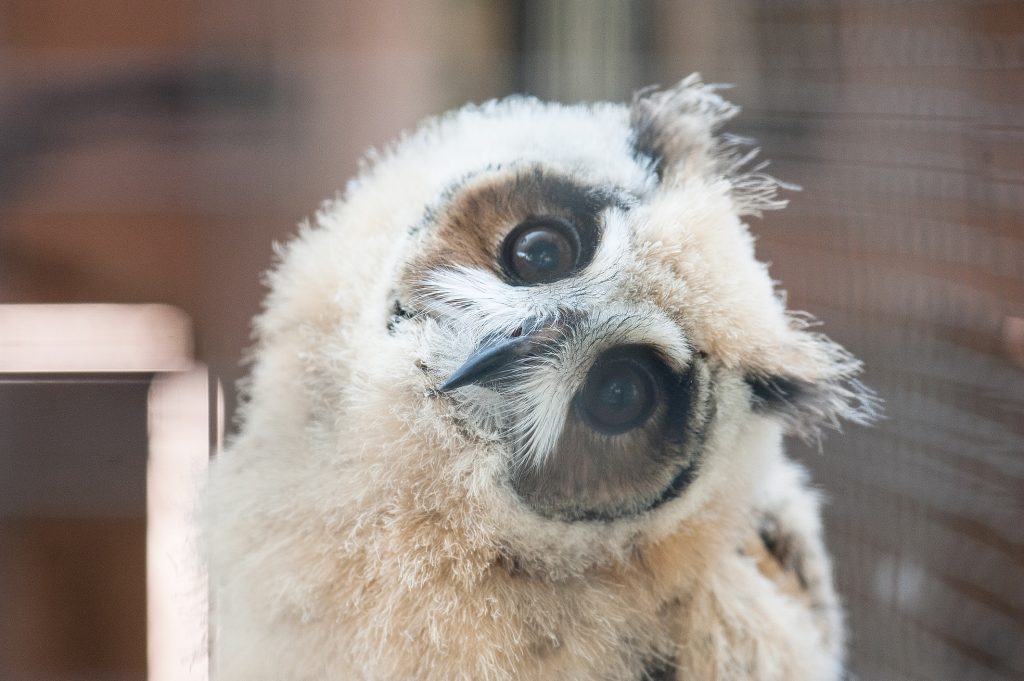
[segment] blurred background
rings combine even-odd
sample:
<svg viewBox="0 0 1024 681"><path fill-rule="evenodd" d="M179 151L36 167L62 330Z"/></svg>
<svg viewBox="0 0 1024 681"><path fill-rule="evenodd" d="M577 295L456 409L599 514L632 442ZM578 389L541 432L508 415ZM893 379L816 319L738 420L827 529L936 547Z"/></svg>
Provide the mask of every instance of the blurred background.
<svg viewBox="0 0 1024 681"><path fill-rule="evenodd" d="M852 672L863 681L1024 680L1024 3L980 0L747 0L0 0L0 678L10 681L204 679L202 576L190 566L190 487L235 409L234 387L273 246L345 184L367 147L383 144L419 119L462 104L521 92L561 101L624 100L647 83L671 84L692 71L736 86L728 95L744 107L729 131L757 138L777 177L804 186L787 209L753 222L761 255L788 291L790 305L826 320L825 331L867 362L867 380L887 402L887 421L827 438L823 454L793 444L829 497L826 520L840 590L849 606Z"/></svg>

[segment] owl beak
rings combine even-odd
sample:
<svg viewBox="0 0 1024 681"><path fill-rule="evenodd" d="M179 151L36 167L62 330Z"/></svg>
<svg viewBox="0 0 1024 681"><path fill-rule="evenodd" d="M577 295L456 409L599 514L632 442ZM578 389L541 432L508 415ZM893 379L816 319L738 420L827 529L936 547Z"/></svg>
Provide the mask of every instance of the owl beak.
<svg viewBox="0 0 1024 681"><path fill-rule="evenodd" d="M535 332L485 343L475 352L437 389L443 393L472 384L478 384L496 377L518 360L530 355L540 344L542 335Z"/></svg>

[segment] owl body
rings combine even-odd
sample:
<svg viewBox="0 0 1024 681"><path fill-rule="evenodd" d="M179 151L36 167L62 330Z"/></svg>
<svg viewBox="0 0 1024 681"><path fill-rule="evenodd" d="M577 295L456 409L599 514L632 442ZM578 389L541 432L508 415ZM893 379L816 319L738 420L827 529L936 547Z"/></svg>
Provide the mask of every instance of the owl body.
<svg viewBox="0 0 1024 681"><path fill-rule="evenodd" d="M227 681L381 679L834 680L842 674L844 632L821 534L818 501L801 468L783 454L782 437L840 419L869 419L872 399L854 378L860 364L786 311L754 249L743 216L779 206L774 185L719 128L736 110L693 76L670 90L642 92L632 103L564 106L517 98L464 109L426 124L378 157L281 252L264 313L256 321L257 342L239 434L213 466L206 494L206 541L213 595L213 678Z"/></svg>

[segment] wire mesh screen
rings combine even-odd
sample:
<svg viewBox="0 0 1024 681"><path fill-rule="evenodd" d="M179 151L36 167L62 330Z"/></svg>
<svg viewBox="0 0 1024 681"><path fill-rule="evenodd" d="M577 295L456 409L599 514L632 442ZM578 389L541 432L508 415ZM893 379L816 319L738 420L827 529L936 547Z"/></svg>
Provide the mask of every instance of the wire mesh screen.
<svg viewBox="0 0 1024 681"><path fill-rule="evenodd" d="M826 3L788 1L771 3L684 3L672 6L675 21L663 29L661 39L700 34L698 45L681 45L667 72L710 68L715 79L736 84L733 95L746 109L733 129L759 139L776 176L803 186L786 210L754 223L761 255L784 284L792 307L810 311L826 322L824 329L867 362L867 380L886 401L886 419L873 429L855 428L826 440L823 452L800 450L830 500L825 516L840 589L848 605L854 673L863 681L1024 679L1024 211L1024 106L1024 8L1020 4L961 2L868 2Z"/></svg>

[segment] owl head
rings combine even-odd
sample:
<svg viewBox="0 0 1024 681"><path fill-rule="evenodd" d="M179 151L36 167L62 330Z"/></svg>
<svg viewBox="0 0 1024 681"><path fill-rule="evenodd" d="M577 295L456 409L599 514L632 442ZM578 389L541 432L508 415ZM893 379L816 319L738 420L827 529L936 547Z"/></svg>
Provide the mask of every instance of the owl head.
<svg viewBox="0 0 1024 681"><path fill-rule="evenodd" d="M557 105L520 97L465 108L428 123L368 160L359 177L281 252L281 263L269 277L270 297L257 325L255 363L232 468L240 505L294 529L293 542L320 527L341 546L356 546L359 527L387 528L381 552L405 544L438 547L419 538L442 527L462 565L498 553L542 569L574 569L629 550L631 544L677 528L708 506L742 506L766 452L777 450L784 431L812 437L820 426L870 417L872 397L854 378L861 366L845 351L786 310L764 264L757 260L745 218L784 205L775 197L778 183L752 162L744 141L718 132L738 110L694 75L671 89L642 91L631 104Z"/></svg>

